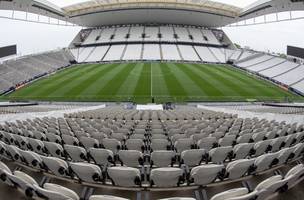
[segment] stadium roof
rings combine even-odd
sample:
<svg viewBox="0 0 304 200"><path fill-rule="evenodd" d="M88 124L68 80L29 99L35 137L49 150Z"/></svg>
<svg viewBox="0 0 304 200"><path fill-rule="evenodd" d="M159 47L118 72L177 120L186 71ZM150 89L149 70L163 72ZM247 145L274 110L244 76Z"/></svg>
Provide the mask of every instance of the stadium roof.
<svg viewBox="0 0 304 200"><path fill-rule="evenodd" d="M53 4L46 0L0 0L0 9L5 10L16 10L28 12L46 16L66 21L75 24L88 27L96 27L104 25L122 24L151 23L159 23L182 24L216 27L223 26L247 19L267 14L285 11L298 10L304 10L304 2L297 0L259 0L245 8L238 7L209 0L91 0L75 4L61 8Z"/></svg>

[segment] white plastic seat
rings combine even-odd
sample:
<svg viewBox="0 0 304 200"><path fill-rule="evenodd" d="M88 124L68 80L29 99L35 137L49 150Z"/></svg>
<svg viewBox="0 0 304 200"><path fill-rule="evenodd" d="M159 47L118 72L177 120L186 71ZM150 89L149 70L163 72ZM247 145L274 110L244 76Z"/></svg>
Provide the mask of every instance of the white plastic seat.
<svg viewBox="0 0 304 200"><path fill-rule="evenodd" d="M200 134L195 134L191 135L191 137L190 138L196 143L200 140L205 138L209 136L208 134L202 133L198 133Z"/></svg>
<svg viewBox="0 0 304 200"><path fill-rule="evenodd" d="M182 151L191 149L193 147L194 141L190 138L182 138L184 139L179 139L174 143L174 147L177 153L181 153Z"/></svg>
<svg viewBox="0 0 304 200"><path fill-rule="evenodd" d="M241 135L237 138L236 142L239 144L244 143L249 143L252 137L252 133L247 133L242 135Z"/></svg>
<svg viewBox="0 0 304 200"><path fill-rule="evenodd" d="M104 145L105 149L109 149L110 150L115 154L117 154L118 151L121 150L121 142L115 139L111 138L105 138L103 141L103 147Z"/></svg>
<svg viewBox="0 0 304 200"><path fill-rule="evenodd" d="M304 131L302 132L300 132L295 134L296 136L296 143L298 143L304 140Z"/></svg>
<svg viewBox="0 0 304 200"><path fill-rule="evenodd" d="M284 143L285 143L284 147L290 147L296 143L296 135L294 134L290 135L289 135L285 137L285 139Z"/></svg>
<svg viewBox="0 0 304 200"><path fill-rule="evenodd" d="M196 200L196 199L188 197L170 197L172 198L168 198L158 199L159 200Z"/></svg>
<svg viewBox="0 0 304 200"><path fill-rule="evenodd" d="M296 159L300 157L301 155L302 153L303 155L304 149L304 143L300 143L294 146L294 153L293 151L294 155L295 160Z"/></svg>
<svg viewBox="0 0 304 200"><path fill-rule="evenodd" d="M92 183L97 182L102 182L104 178L102 174L102 173L101 169L97 166L93 164L87 163L72 163L71 161L70 166L72 170L80 180L81 181Z"/></svg>
<svg viewBox="0 0 304 200"><path fill-rule="evenodd" d="M3 143L5 142L0 141L0 155L5 156L3 157L7 157L6 149L7 145L8 144Z"/></svg>
<svg viewBox="0 0 304 200"><path fill-rule="evenodd" d="M233 147L233 152L234 156L233 156L236 160L241 159L243 159L250 155L250 153L253 148L254 144L252 143L240 143L242 144L238 144Z"/></svg>
<svg viewBox="0 0 304 200"><path fill-rule="evenodd" d="M229 156L232 156L232 152L233 148L230 146L226 146L228 147L218 147L210 150L209 153L209 161L211 161L213 163L220 163L224 162L228 157L229 159Z"/></svg>
<svg viewBox="0 0 304 200"><path fill-rule="evenodd" d="M49 172L50 172L57 176L69 176L69 169L68 165L66 161L56 157L51 157L41 156L42 159L44 164Z"/></svg>
<svg viewBox="0 0 304 200"><path fill-rule="evenodd" d="M168 136L170 137L174 135L181 134L184 132L178 128L172 128L168 130Z"/></svg>
<svg viewBox="0 0 304 200"><path fill-rule="evenodd" d="M140 170L135 168L130 167L126 167L122 166L124 167L109 167L107 171L108 174L110 179L111 179L113 184L118 186L129 187L133 187L140 186L141 184L141 177Z"/></svg>
<svg viewBox="0 0 304 200"><path fill-rule="evenodd" d="M256 186L255 191L257 191L258 200L261 200L269 198L270 196L271 195L275 193L287 183L287 181L283 179L284 178L280 175L275 175L277 176L273 176L263 181Z"/></svg>
<svg viewBox="0 0 304 200"><path fill-rule="evenodd" d="M294 186L300 181L304 179L304 166L303 164L299 164L295 166L287 172L287 173L284 177L284 178L287 182L288 189L292 188Z"/></svg>
<svg viewBox="0 0 304 200"><path fill-rule="evenodd" d="M147 140L146 139L146 136L141 134L131 134L129 137L129 139L139 139L143 141Z"/></svg>
<svg viewBox="0 0 304 200"><path fill-rule="evenodd" d="M263 140L265 141L260 141L254 144L254 146L255 154L254 154L256 157L261 155L268 151L268 150L271 146L270 147L271 140Z"/></svg>
<svg viewBox="0 0 304 200"><path fill-rule="evenodd" d="M151 172L150 177L151 185L158 187L174 187L179 186L179 184L183 181L184 175L183 170L179 168L170 167L166 167L164 168L160 168L152 169Z"/></svg>
<svg viewBox="0 0 304 200"><path fill-rule="evenodd" d="M45 134L39 131L32 131L33 135L33 138L36 139L43 141L47 140L46 139L46 138Z"/></svg>
<svg viewBox="0 0 304 200"><path fill-rule="evenodd" d="M122 143L126 141L125 140L127 139L127 134L123 133L119 133L113 132L115 133L112 133L110 138L115 139Z"/></svg>
<svg viewBox="0 0 304 200"><path fill-rule="evenodd" d="M291 148L283 148L285 149L281 149L278 153L278 165L281 165L287 163L287 161L289 161L293 153L293 150L295 149Z"/></svg>
<svg viewBox="0 0 304 200"><path fill-rule="evenodd" d="M35 192L40 198L58 200L78 200L80 199L78 195L73 191L69 189L59 185L50 183L45 183L43 186L43 188L38 186L39 185L34 185Z"/></svg>
<svg viewBox="0 0 304 200"><path fill-rule="evenodd" d="M233 146L236 138L236 136L232 135L228 135L230 136L226 136L222 138L220 138L218 144L219 142L219 145L223 147L224 146Z"/></svg>
<svg viewBox="0 0 304 200"><path fill-rule="evenodd" d="M20 152L20 149L18 147L11 145L6 145L6 154L10 157L15 161L17 161L22 162L23 160L23 158Z"/></svg>
<svg viewBox="0 0 304 200"><path fill-rule="evenodd" d="M151 154L151 166L162 167L164 167L173 166L173 165L175 161L175 157L176 155L174 151L158 150L160 151L153 151Z"/></svg>
<svg viewBox="0 0 304 200"><path fill-rule="evenodd" d="M207 165L203 165L195 167L191 170L190 175L190 180L196 185L200 185L204 186L213 182L217 180L217 178L222 177L222 178L224 177L225 167L224 165L209 164Z"/></svg>
<svg viewBox="0 0 304 200"><path fill-rule="evenodd" d="M261 141L265 139L266 137L266 132L262 131L263 132L257 132L252 135L252 141L255 143L259 141Z"/></svg>
<svg viewBox="0 0 304 200"><path fill-rule="evenodd" d="M89 150L89 154L90 156L97 165L103 166L107 166L114 163L114 156L112 151L107 149L94 148L90 148Z"/></svg>
<svg viewBox="0 0 304 200"><path fill-rule="evenodd" d="M56 143L61 144L62 142L62 140L60 136L50 133L46 133L45 136L46 134L46 139L47 141Z"/></svg>
<svg viewBox="0 0 304 200"><path fill-rule="evenodd" d="M8 174L12 175L12 171L9 169L7 165L0 161L0 180L4 183L10 186L13 186L13 183L9 180L11 179L6 178L8 177L7 173Z"/></svg>
<svg viewBox="0 0 304 200"><path fill-rule="evenodd" d="M134 133L137 134L144 134L142 135L146 134L146 129L145 131L144 127L139 128L137 127L134 129Z"/></svg>
<svg viewBox="0 0 304 200"><path fill-rule="evenodd" d="M269 153L262 155L256 158L255 161L254 165L256 166L256 172L260 172L264 171L277 164L278 162L278 153Z"/></svg>
<svg viewBox="0 0 304 200"><path fill-rule="evenodd" d="M87 155L87 153L85 149L81 147L77 146L69 145L64 145L64 148L66 152L73 162L84 162L88 160Z"/></svg>
<svg viewBox="0 0 304 200"><path fill-rule="evenodd" d="M167 139L152 139L151 141L150 148L151 146L151 150L155 151L162 150L167 150L168 148L168 146L169 144Z"/></svg>
<svg viewBox="0 0 304 200"><path fill-rule="evenodd" d="M180 139L184 139L189 137L185 134L175 134L170 137L171 141L173 144Z"/></svg>
<svg viewBox="0 0 304 200"><path fill-rule="evenodd" d="M44 143L41 141L36 139L30 138L28 138L29 151L30 150L31 150L39 154L45 154L44 149Z"/></svg>
<svg viewBox="0 0 304 200"><path fill-rule="evenodd" d="M265 135L268 140L270 139L274 139L277 135L276 131L277 132L276 130L272 130L274 131L270 131L265 134L267 135Z"/></svg>
<svg viewBox="0 0 304 200"><path fill-rule="evenodd" d="M213 133L212 132L212 137L216 137L219 141L219 139L224 137L225 136L225 132L221 131L217 131Z"/></svg>
<svg viewBox="0 0 304 200"><path fill-rule="evenodd" d="M201 164L202 161L206 160L206 151L203 149L193 149L189 150L186 150L181 153L181 162L187 166L192 167L196 166Z"/></svg>
<svg viewBox="0 0 304 200"><path fill-rule="evenodd" d="M108 136L106 134L99 132L92 132L94 133L90 133L91 138L93 138L97 140L100 146L101 143L102 144L103 139L107 138Z"/></svg>
<svg viewBox="0 0 304 200"><path fill-rule="evenodd" d="M62 146L63 145L57 144L59 143L49 142L45 142L44 140L44 146L48 154L54 157L63 158L64 156L64 150Z"/></svg>
<svg viewBox="0 0 304 200"><path fill-rule="evenodd" d="M79 140L75 137L68 135L62 135L62 139L64 144L69 145L73 145L78 146L79 144Z"/></svg>
<svg viewBox="0 0 304 200"><path fill-rule="evenodd" d="M69 129L65 128L64 129L62 128L61 127L60 131L62 135L69 135L73 136L74 135Z"/></svg>
<svg viewBox="0 0 304 200"><path fill-rule="evenodd" d="M237 189L232 189L215 195L209 200L253 200L256 195L256 193L249 193L249 190L246 188L235 188Z"/></svg>
<svg viewBox="0 0 304 200"><path fill-rule="evenodd" d="M270 144L272 148L271 149L272 152L276 152L280 150L285 144L285 139L287 138L283 137L279 137L279 138L272 139Z"/></svg>
<svg viewBox="0 0 304 200"><path fill-rule="evenodd" d="M29 149L28 148L28 138L22 136L16 135L14 135L15 141L14 140L15 145L17 145L20 149L25 150Z"/></svg>
<svg viewBox="0 0 304 200"><path fill-rule="evenodd" d="M52 127L48 127L47 130L47 132L52 133L58 135L59 135L59 131L56 129Z"/></svg>
<svg viewBox="0 0 304 200"><path fill-rule="evenodd" d="M22 161L27 165L34 168L38 169L42 169L40 168L44 165L42 165L42 161L41 157L37 153L30 151L24 151L20 150L19 152L20 152L24 160Z"/></svg>
<svg viewBox="0 0 304 200"><path fill-rule="evenodd" d="M1 138L2 141L7 143L8 144L14 144L14 139L15 141L14 134L6 132L0 132L1 134L1 136L2 140Z"/></svg>
<svg viewBox="0 0 304 200"><path fill-rule="evenodd" d="M144 152L145 148L145 147L144 143L142 139L127 139L125 143L127 150L135 150L139 151Z"/></svg>
<svg viewBox="0 0 304 200"><path fill-rule="evenodd" d="M82 144L84 148L88 150L90 148L99 148L100 145L98 140L93 138L83 136L79 138L81 139L79 140L81 144Z"/></svg>
<svg viewBox="0 0 304 200"><path fill-rule="evenodd" d="M166 139L166 141L168 137L164 134L152 134L151 140L158 139Z"/></svg>
<svg viewBox="0 0 304 200"><path fill-rule="evenodd" d="M119 197L106 195L93 195L89 197L89 200L130 200L128 199Z"/></svg>
<svg viewBox="0 0 304 200"><path fill-rule="evenodd" d="M251 173L250 171L254 164L254 159L240 159L229 163L228 164L226 167L226 169L227 177L232 180L235 179L241 178L243 176L249 174L247 173Z"/></svg>
<svg viewBox="0 0 304 200"><path fill-rule="evenodd" d="M19 171L14 171L13 174L7 174L7 177L11 183L12 183L19 189L23 192L24 192L26 196L31 198L31 197L35 196L34 190L34 186L32 185L38 185L38 184L32 177L28 175L23 172Z"/></svg>
<svg viewBox="0 0 304 200"><path fill-rule="evenodd" d="M142 166L144 164L144 160L143 155L140 151L134 150L121 150L118 152L119 160L121 161L122 165L130 167L135 167Z"/></svg>
<svg viewBox="0 0 304 200"><path fill-rule="evenodd" d="M124 133L122 134L126 135L130 134L130 130L126 128L120 128L116 130L116 132L120 133Z"/></svg>
<svg viewBox="0 0 304 200"><path fill-rule="evenodd" d="M199 148L202 149L206 149L204 150L208 151L213 148L217 146L217 141L216 137L208 137L204 138L198 141L198 143L197 143Z"/></svg>

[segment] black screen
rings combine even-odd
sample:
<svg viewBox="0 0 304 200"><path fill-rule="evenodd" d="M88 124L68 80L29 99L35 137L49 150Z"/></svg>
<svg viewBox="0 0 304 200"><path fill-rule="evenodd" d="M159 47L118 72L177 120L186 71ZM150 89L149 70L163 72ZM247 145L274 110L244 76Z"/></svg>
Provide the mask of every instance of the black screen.
<svg viewBox="0 0 304 200"><path fill-rule="evenodd" d="M304 49L302 48L291 46L287 46L287 55L292 56L299 58L300 58L304 59Z"/></svg>
<svg viewBox="0 0 304 200"><path fill-rule="evenodd" d="M0 58L7 57L7 56L16 55L17 53L17 49L16 45L10 45L12 46L1 47L0 50Z"/></svg>

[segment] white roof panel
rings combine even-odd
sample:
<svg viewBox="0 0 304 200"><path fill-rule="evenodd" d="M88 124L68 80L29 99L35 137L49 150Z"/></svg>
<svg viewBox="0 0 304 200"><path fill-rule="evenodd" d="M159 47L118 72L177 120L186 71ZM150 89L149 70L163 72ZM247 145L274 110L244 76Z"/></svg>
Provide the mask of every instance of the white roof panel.
<svg viewBox="0 0 304 200"><path fill-rule="evenodd" d="M0 1L0 10L15 10L33 13L67 21L74 24L90 27L95 27L107 25L142 23L165 23L195 25L210 27L219 27L235 23L244 20L263 15L279 12L297 10L304 10L304 6L303 2L287 0L259 0L244 8L231 5L210 0L90 0L74 4L61 8L48 0L14 0L10 1Z"/></svg>

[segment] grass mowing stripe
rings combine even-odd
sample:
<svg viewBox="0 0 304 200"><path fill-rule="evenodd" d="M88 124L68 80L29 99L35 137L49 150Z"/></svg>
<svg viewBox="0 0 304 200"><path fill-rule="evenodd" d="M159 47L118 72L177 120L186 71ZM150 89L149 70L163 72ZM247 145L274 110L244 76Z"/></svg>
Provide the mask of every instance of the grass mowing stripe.
<svg viewBox="0 0 304 200"><path fill-rule="evenodd" d="M73 81L65 82L65 83L64 87L61 87L54 90L49 94L47 95L51 97L54 96L60 97L69 96L65 94L70 91L75 85L80 85L81 81L86 78L91 76L93 74L98 70L103 69L104 66L95 65L91 65L90 68L82 73L83 72L78 72L78 76L76 76L71 80ZM83 75L84 73L85 75L85 76Z"/></svg>
<svg viewBox="0 0 304 200"><path fill-rule="evenodd" d="M216 73L216 71L214 71L213 67L204 67L204 65L190 64L189 67L190 68L194 70L197 74L205 78L210 82L213 87L215 87L223 93L227 95L224 96L242 96L251 95L251 94L246 92L242 92L242 90L239 90L239 89L238 85L228 79L220 73Z"/></svg>
<svg viewBox="0 0 304 200"><path fill-rule="evenodd" d="M216 66L212 67L213 72L214 71L224 78L228 83L229 81L229 85L237 91L245 98L252 98L256 97L257 93L257 89L254 86L254 82L250 82L250 83L240 81L239 79L234 76L234 74L227 73L227 71L225 68L225 66ZM210 67L206 67L204 68L208 68ZM244 89L245 88L247 89Z"/></svg>
<svg viewBox="0 0 304 200"><path fill-rule="evenodd" d="M197 84L206 95L210 97L217 96L222 96L223 94L220 90L215 87L210 83L210 79L212 79L212 77L202 77L198 75L198 74L193 71L187 66L180 65L180 69L190 78Z"/></svg>
<svg viewBox="0 0 304 200"><path fill-rule="evenodd" d="M85 76L81 77L82 78L78 80L74 80L78 82L77 83L76 85L74 84L72 88L63 95L69 97L79 95L89 87L92 85L94 85L95 81L103 76L104 76L116 66L115 64L105 64L107 65L102 65L98 67L95 68L97 69L93 71Z"/></svg>
<svg viewBox="0 0 304 200"><path fill-rule="evenodd" d="M277 86L274 85L265 81L261 81L261 80L250 76L246 74L245 73L245 72L234 69L230 68L232 67L227 67L221 68L217 67L226 73L230 73L229 74L237 79L242 82L246 84L246 88L249 89L255 90L255 93L258 94L266 96L270 96L270 97L274 95L276 96L279 94L277 93L278 89ZM269 92L269 90L275 88L276 92ZM289 94L282 91L279 92L283 92L285 95ZM265 87L268 86L270 87Z"/></svg>
<svg viewBox="0 0 304 200"><path fill-rule="evenodd" d="M64 70L60 71L55 74L51 76L47 76L28 85L20 90L18 90L10 96L28 96L29 92L32 96L33 95L40 90L42 86L52 83L54 81L56 81L61 78L68 75L69 74L79 70L82 69L83 66L79 65L71 67L70 67Z"/></svg>
<svg viewBox="0 0 304 200"><path fill-rule="evenodd" d="M175 75L177 79L181 84L187 93L187 96L204 96L206 95L202 89L196 84L191 77L187 76L184 71L184 66L182 66L178 64L169 64L169 67L171 70Z"/></svg>
<svg viewBox="0 0 304 200"><path fill-rule="evenodd" d="M70 74L64 77L63 77L57 81L52 82L53 84L46 85L46 87L42 87L37 93L33 94L33 96L41 97L44 96L48 96L53 93L57 90L61 88L64 88L67 84L71 83L78 77L80 77L84 75L82 74L95 70L96 65L90 65L86 67L84 67L80 70L77 70L75 73L74 71Z"/></svg>
<svg viewBox="0 0 304 200"><path fill-rule="evenodd" d="M143 69L143 63L134 63L135 67L133 69L128 75L126 78L125 82L123 83L117 92L117 94L124 95L129 95L134 93L136 85L140 84L138 80L139 80L140 75Z"/></svg>
<svg viewBox="0 0 304 200"><path fill-rule="evenodd" d="M133 94L135 95L133 96L142 96L151 97L151 64L149 63L145 63L143 67L143 69L139 78L138 83L140 84L137 84Z"/></svg>
<svg viewBox="0 0 304 200"><path fill-rule="evenodd" d="M180 97L184 97L188 95L181 83L178 80L173 72L172 72L167 63L161 63L160 66L161 71L164 76L165 84L166 82L166 86L168 89L168 93L169 91L170 96Z"/></svg>
<svg viewBox="0 0 304 200"><path fill-rule="evenodd" d="M117 93L117 92L126 79L129 74L134 67L134 64L132 63L127 65L126 65L117 75L104 86L100 92L101 93L105 95L112 96L116 95Z"/></svg>
<svg viewBox="0 0 304 200"><path fill-rule="evenodd" d="M187 100L214 100L218 101L233 100L247 100L249 94L252 99L269 100L282 100L286 96L297 98L297 96L282 90L276 86L264 80L259 79L245 73L229 66L209 65L199 64L147 63L133 63L125 64L118 63L116 64L107 64L85 65L76 66L72 67L40 80L10 95L8 99L20 94L15 99L50 100L64 100L69 101L73 100L84 101L112 101L133 100L138 103L144 103L151 102L151 88L153 88L153 96L156 102L178 101L179 102ZM40 92L44 96L37 96Z"/></svg>
<svg viewBox="0 0 304 200"><path fill-rule="evenodd" d="M115 79L118 75L119 74L125 69L128 64L124 63L124 64L117 63L117 66L107 73L107 75L102 77L98 79L92 87L90 87L90 92L86 91L86 95L91 95L96 97L94 98L100 98L103 96L107 98L109 97L108 95L102 92L104 89L108 84L111 80ZM95 84L95 88L93 87Z"/></svg>
<svg viewBox="0 0 304 200"><path fill-rule="evenodd" d="M161 67L159 63L152 63L153 73L152 77L153 81L153 92L154 96L168 96L169 93L168 90L165 80L164 75L161 70Z"/></svg>
<svg viewBox="0 0 304 200"><path fill-rule="evenodd" d="M97 73L92 75L93 79L90 80L88 85L87 85L86 89L79 93L79 96L83 96L87 98L94 98L95 101L97 97L97 91L103 87L104 83L106 83L106 80L108 76L111 77L113 76L113 72L114 73L121 68L121 64L117 63L112 63L104 70L106 71L101 71Z"/></svg>
<svg viewBox="0 0 304 200"><path fill-rule="evenodd" d="M59 81L60 79L70 75L72 73L74 73L85 68L86 67L91 66L87 64L83 65L79 65L72 67L70 67L64 70L57 73L53 76L50 77L53 79L47 79L45 80L54 81Z"/></svg>

